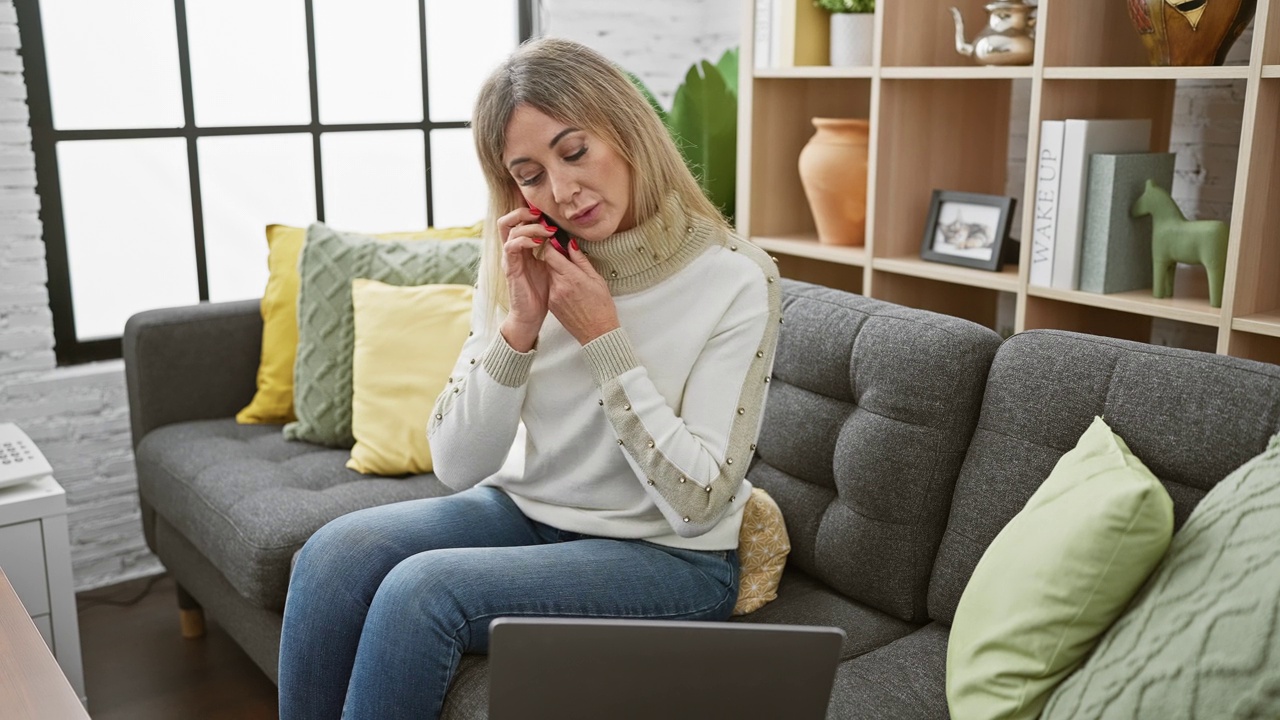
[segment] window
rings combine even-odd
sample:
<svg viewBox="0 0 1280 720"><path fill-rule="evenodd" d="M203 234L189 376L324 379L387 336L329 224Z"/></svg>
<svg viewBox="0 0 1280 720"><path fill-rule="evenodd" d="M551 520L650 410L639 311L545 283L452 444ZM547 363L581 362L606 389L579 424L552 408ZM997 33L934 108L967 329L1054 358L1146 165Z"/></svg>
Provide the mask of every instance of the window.
<svg viewBox="0 0 1280 720"><path fill-rule="evenodd" d="M59 362L63 364L118 357L125 319L147 308L260 297L267 275L264 227L271 222L304 226L316 218L345 229L375 232L473 223L484 216L486 191L472 147L468 120L480 84L494 66L531 33L533 0L128 0L106 3L83 0L17 0Z"/></svg>

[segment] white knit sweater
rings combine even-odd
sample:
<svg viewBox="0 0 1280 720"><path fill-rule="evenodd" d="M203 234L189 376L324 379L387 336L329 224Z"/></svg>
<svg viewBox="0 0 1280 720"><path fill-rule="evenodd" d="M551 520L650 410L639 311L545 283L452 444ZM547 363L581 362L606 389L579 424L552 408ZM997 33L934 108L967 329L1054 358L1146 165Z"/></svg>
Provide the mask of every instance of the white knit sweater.
<svg viewBox="0 0 1280 720"><path fill-rule="evenodd" d="M548 313L533 352L517 353L502 339L497 322L484 323L484 298L478 293L469 337L444 392L437 401L427 430L437 478L457 491L481 484L500 487L528 517L560 529L605 537L643 539L659 544L702 550L736 549L743 508L752 488L744 476L755 450L780 322L780 295L776 267L767 254L710 224L688 217L672 198L659 214L632 230L584 246L592 263L610 285L621 328L582 346ZM524 463L504 463L522 420L526 429Z"/></svg>

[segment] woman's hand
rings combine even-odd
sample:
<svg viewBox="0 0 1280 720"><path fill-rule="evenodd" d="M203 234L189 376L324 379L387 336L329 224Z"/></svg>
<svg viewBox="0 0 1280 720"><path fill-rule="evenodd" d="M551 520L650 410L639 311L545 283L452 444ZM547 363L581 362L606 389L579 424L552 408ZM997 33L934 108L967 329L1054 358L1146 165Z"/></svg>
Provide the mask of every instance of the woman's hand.
<svg viewBox="0 0 1280 720"><path fill-rule="evenodd" d="M550 272L545 263L533 257L533 251L555 233L539 225L539 216L526 208L520 208L499 218L499 231L503 241L503 264L509 292L510 310L501 328L504 339L517 351L526 352L533 348L547 312L550 282Z"/></svg>
<svg viewBox="0 0 1280 720"><path fill-rule="evenodd" d="M568 258L557 252L547 252L544 257L545 264L551 275L548 299L549 309L572 336L584 345L607 333L620 327L615 305L605 280L598 274L575 241L570 243ZM548 240L554 244L559 247L558 240Z"/></svg>

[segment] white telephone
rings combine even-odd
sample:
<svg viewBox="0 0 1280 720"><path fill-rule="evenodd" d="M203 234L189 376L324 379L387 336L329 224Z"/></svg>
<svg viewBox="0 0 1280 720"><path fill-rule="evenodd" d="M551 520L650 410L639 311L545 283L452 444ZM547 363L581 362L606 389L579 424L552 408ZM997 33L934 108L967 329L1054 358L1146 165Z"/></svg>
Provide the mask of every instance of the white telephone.
<svg viewBox="0 0 1280 720"><path fill-rule="evenodd" d="M26 434L14 423L0 423L0 488L35 480L52 474L52 468L48 461Z"/></svg>

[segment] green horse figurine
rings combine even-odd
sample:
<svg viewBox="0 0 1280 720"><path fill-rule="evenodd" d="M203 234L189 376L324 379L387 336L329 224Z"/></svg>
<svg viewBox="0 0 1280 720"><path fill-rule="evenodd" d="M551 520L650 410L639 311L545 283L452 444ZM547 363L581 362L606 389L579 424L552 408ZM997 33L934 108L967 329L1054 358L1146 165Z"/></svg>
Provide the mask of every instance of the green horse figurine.
<svg viewBox="0 0 1280 720"><path fill-rule="evenodd" d="M1143 194L1135 201L1131 209L1131 216L1135 218L1150 214L1153 219L1152 244L1153 272L1153 297L1166 298L1172 296L1176 263L1203 265L1207 270L1211 307L1221 308L1229 231L1226 223L1214 220L1187 221L1167 191L1148 179Z"/></svg>

